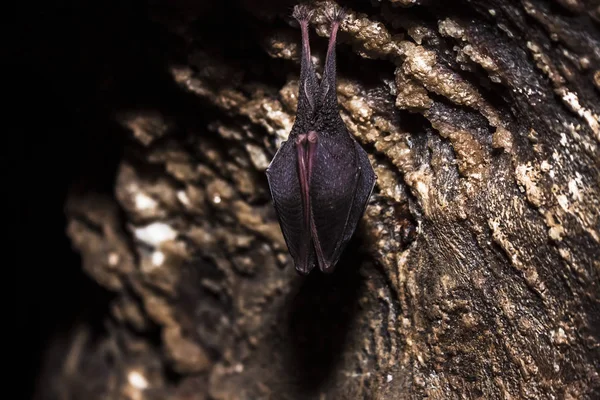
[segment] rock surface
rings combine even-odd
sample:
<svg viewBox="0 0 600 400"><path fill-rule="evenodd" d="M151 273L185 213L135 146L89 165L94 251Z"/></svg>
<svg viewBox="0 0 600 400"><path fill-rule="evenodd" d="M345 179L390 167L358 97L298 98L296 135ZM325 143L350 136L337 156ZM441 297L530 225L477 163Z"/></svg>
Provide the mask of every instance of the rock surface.
<svg viewBox="0 0 600 400"><path fill-rule="evenodd" d="M264 171L295 119L300 31L290 18L291 2L246 0L231 3L156 0L138 12L148 14L158 42L149 63L161 85L168 86L166 97L157 99L150 79L138 90L150 94L146 100L115 105L113 116L124 139L111 194L99 194L74 187L67 201L68 235L81 257L84 271L112 294L107 333L91 342L87 326L73 331L62 367L54 372L55 389L68 399L435 399L591 399L600 397L600 64L599 8L586 1L461 1L452 5L424 0L338 3L349 9L338 36L338 93L342 115L351 132L369 153L379 180L356 235L332 276L313 273L305 279L295 273L273 210ZM322 67L328 27L326 13L335 3L315 2L311 33L318 70Z"/></svg>

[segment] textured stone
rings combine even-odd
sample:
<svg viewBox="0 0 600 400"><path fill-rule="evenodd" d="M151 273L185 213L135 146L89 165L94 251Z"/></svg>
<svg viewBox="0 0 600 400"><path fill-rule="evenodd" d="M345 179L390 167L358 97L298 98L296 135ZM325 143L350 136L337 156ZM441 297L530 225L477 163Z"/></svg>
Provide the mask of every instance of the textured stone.
<svg viewBox="0 0 600 400"><path fill-rule="evenodd" d="M197 7L186 1L175 1L173 18L163 17L161 0L150 9L155 29L164 28L170 62L161 65L170 87L167 103L149 110L119 110L118 119L132 146L120 156L112 197L71 193L67 205L68 235L81 256L83 269L94 281L117 294L109 310L116 323L101 339L120 362L108 366L102 351L73 339L66 368L55 373L63 391L94 399L109 391L133 399L337 399L562 398L591 399L600 397L600 203L599 40L591 20L599 12L578 1L557 0L556 4L574 14L559 13L543 1L442 3L419 1L389 1L380 6L347 2L348 13L340 28L338 54L338 92L341 114L350 132L367 150L379 179L356 235L333 276L315 273L303 279L295 273L273 210L264 171L293 124L297 102L299 31L282 2L245 0L229 7L224 24L224 6ZM332 1L315 1L311 32L316 64L321 69ZM190 6L190 16L180 14Z"/></svg>

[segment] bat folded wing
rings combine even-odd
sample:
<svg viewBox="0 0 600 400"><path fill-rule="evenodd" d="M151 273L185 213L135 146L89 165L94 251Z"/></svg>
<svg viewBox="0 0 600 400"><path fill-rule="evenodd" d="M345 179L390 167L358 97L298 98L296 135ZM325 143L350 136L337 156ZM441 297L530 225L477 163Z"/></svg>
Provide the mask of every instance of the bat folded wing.
<svg viewBox="0 0 600 400"><path fill-rule="evenodd" d="M283 143L267 170L267 175L274 205L285 240L298 272L305 275L311 271L317 261L322 272L332 272L343 250L352 236L363 213L374 186L376 177L365 151L350 137L346 140L324 137L320 135L312 146L302 139L296 143L292 139Z"/></svg>
<svg viewBox="0 0 600 400"><path fill-rule="evenodd" d="M347 226L344 235L343 242L345 243L350 240L365 210L368 201L372 193L377 178L366 152L358 143L354 142L357 157L359 172L359 176L354 197L353 207L351 208Z"/></svg>
<svg viewBox="0 0 600 400"><path fill-rule="evenodd" d="M324 272L332 272L344 248L351 237L364 211L368 199L372 191L376 178L366 153L353 139L349 138L340 142L339 138L327 138L320 136L313 163L310 188L311 224L312 238L316 255L320 269Z"/></svg>
<svg viewBox="0 0 600 400"><path fill-rule="evenodd" d="M296 147L293 140L288 140L282 144L267 170L267 176L274 205L283 235L298 272L302 274L308 274L315 264L315 253L311 241L311 232L305 216L300 181L297 167L298 163Z"/></svg>

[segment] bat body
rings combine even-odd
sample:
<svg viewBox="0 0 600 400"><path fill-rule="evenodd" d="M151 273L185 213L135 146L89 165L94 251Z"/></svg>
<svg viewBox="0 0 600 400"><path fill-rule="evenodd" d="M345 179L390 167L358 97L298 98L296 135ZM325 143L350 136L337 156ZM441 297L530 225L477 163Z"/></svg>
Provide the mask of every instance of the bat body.
<svg viewBox="0 0 600 400"><path fill-rule="evenodd" d="M336 87L336 71L335 48L337 31L343 18L341 10L332 16L332 24L323 77L319 84L311 59L308 32L310 12L306 6L296 6L293 15L300 24L302 35L302 51L297 113L295 121L287 141L283 142L266 171L274 205L284 237L298 273L306 276L317 264L322 272L332 272L341 254L354 232L375 184L376 176L364 150L349 133L338 111Z"/></svg>

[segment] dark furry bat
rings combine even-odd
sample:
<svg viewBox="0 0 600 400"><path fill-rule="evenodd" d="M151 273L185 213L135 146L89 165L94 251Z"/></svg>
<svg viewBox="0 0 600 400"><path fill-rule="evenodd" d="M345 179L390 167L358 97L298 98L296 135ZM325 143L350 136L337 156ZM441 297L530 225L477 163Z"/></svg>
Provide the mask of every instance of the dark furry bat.
<svg viewBox="0 0 600 400"><path fill-rule="evenodd" d="M297 113L295 121L287 141L283 142L266 171L274 205L284 237L298 273L306 276L318 262L321 272L332 272L363 214L377 178L365 152L350 134L339 114L336 87L336 66L335 49L337 32L344 15L343 10L338 10L331 15L331 30L323 76L319 85L311 59L308 29L311 13L307 6L294 7L293 17L300 23L302 35L302 51Z"/></svg>

